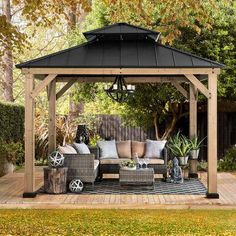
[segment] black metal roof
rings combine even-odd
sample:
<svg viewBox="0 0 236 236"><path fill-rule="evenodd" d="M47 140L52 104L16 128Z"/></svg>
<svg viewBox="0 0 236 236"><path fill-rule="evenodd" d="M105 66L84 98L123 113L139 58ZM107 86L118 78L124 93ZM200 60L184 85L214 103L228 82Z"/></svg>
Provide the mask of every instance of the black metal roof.
<svg viewBox="0 0 236 236"><path fill-rule="evenodd" d="M83 33L89 42L64 50L39 58L16 65L17 68L112 68L191 68L219 68L224 67L224 65L210 60L163 45L155 41L160 33L153 31L130 25L123 23L119 23L102 28Z"/></svg>

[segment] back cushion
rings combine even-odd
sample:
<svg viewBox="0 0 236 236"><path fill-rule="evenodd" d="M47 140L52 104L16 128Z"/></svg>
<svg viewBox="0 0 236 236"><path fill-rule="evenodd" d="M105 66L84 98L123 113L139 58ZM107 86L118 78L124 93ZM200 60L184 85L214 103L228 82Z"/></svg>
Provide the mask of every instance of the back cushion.
<svg viewBox="0 0 236 236"><path fill-rule="evenodd" d="M131 158L131 141L129 140L127 141L122 141L116 142L117 150L119 158Z"/></svg>
<svg viewBox="0 0 236 236"><path fill-rule="evenodd" d="M134 157L137 152L138 157L143 157L145 153L145 142L133 141L132 140L131 149L132 157Z"/></svg>
<svg viewBox="0 0 236 236"><path fill-rule="evenodd" d="M79 155L80 154L90 154L90 151L88 147L85 143L74 143L73 146Z"/></svg>
<svg viewBox="0 0 236 236"><path fill-rule="evenodd" d="M152 158L160 158L161 156L161 154L164 148L167 141L165 140L148 140L147 138L146 142L146 146L145 157Z"/></svg>
<svg viewBox="0 0 236 236"><path fill-rule="evenodd" d="M60 153L65 154L77 154L77 151L70 145L65 144L67 145L63 146L58 146L58 149Z"/></svg>
<svg viewBox="0 0 236 236"><path fill-rule="evenodd" d="M101 159L112 158L118 158L117 150L115 140L110 140L112 141L98 141L97 144L98 148L99 146L100 152L100 157Z"/></svg>

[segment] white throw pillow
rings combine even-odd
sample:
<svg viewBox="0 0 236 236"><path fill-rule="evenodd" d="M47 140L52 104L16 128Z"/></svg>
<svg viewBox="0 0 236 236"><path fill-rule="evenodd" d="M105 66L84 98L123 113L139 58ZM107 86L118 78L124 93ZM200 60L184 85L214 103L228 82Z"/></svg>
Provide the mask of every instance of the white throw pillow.
<svg viewBox="0 0 236 236"><path fill-rule="evenodd" d="M63 154L77 154L77 151L70 145L65 144L67 145L63 146L58 146L59 153L60 152Z"/></svg>
<svg viewBox="0 0 236 236"><path fill-rule="evenodd" d="M78 154L90 154L90 151L88 147L85 143L73 143L73 145Z"/></svg>
<svg viewBox="0 0 236 236"><path fill-rule="evenodd" d="M100 149L101 152L100 157L102 159L115 158L113 159L118 158L117 150L116 145L116 144L115 140L110 140L112 141L98 141L97 144Z"/></svg>
<svg viewBox="0 0 236 236"><path fill-rule="evenodd" d="M164 148L167 141L165 140L148 140L147 138L146 142L146 146L145 157L152 158L160 158L161 156L161 154Z"/></svg>

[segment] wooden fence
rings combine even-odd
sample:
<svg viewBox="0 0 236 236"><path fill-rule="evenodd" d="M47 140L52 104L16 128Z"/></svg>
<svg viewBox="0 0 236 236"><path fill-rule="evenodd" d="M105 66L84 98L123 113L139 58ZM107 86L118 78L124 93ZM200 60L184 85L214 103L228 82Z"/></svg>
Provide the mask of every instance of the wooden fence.
<svg viewBox="0 0 236 236"><path fill-rule="evenodd" d="M118 141L125 140L131 140L144 141L148 138L150 139L154 139L155 137L154 129L146 130L139 127L131 127L123 125L122 119L118 116L114 115L99 115L99 122L98 120L96 127L99 135L104 139L114 139Z"/></svg>
<svg viewBox="0 0 236 236"><path fill-rule="evenodd" d="M148 130L137 127L129 127L124 125L120 117L115 115L99 115L99 122L97 122L97 129L98 133L101 137L105 139L126 140L131 140L144 141L147 139L155 139L155 135L154 128ZM236 112L219 112L218 115L218 158L222 158L225 154L228 148L236 144ZM204 112L198 112L198 134L200 138L207 137L207 114ZM177 128L182 130L188 136L188 127L189 125L188 118L183 118L178 124ZM203 147L200 154L200 158L205 160L207 156L207 140L205 140L205 147Z"/></svg>

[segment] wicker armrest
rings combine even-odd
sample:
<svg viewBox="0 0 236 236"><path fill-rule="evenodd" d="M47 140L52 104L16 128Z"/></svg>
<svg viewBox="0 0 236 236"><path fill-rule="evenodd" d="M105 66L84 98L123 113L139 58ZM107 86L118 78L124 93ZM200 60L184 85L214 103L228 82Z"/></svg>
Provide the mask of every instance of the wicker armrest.
<svg viewBox="0 0 236 236"><path fill-rule="evenodd" d="M81 168L94 170L94 154L64 154L65 159L64 166L68 167L69 168Z"/></svg>
<svg viewBox="0 0 236 236"><path fill-rule="evenodd" d="M164 161L164 164L167 165L168 159L168 152L166 146L162 151L162 157Z"/></svg>

